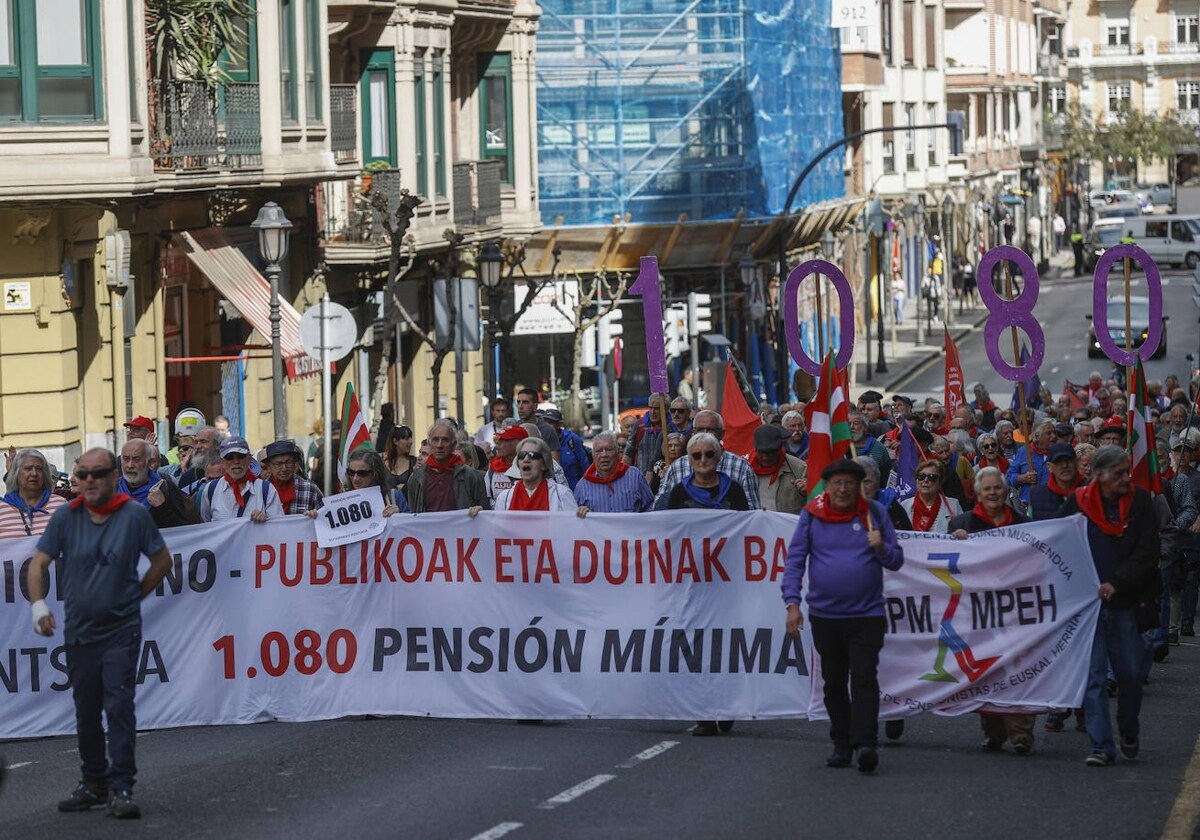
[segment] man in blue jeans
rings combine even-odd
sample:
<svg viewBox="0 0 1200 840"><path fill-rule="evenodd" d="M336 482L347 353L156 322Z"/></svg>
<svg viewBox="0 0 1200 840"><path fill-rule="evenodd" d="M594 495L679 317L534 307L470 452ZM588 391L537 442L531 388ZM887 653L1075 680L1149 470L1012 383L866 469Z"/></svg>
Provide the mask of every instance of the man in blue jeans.
<svg viewBox="0 0 1200 840"><path fill-rule="evenodd" d="M1100 583L1098 595L1102 603L1092 648L1084 705L1090 750L1085 762L1090 766L1108 766L1115 763L1117 752L1128 761L1139 754L1139 716L1142 697L1141 666L1146 653L1139 625L1139 604L1152 604L1147 613L1153 613L1159 586L1157 521L1150 494L1132 485L1129 455L1118 446L1101 446L1094 455L1091 482L1070 494L1059 511L1063 517L1079 512L1086 516L1089 544ZM1117 719L1119 745L1114 738L1105 683L1110 662L1117 682Z"/></svg>
<svg viewBox="0 0 1200 840"><path fill-rule="evenodd" d="M154 590L170 568L171 557L149 512L126 494L117 492L119 465L115 454L103 449L92 449L82 455L73 469L81 494L54 514L38 544L27 573L27 587L32 606L34 630L44 636L52 635L57 622L44 600L48 568L55 559L64 602L66 663L76 709L78 747L82 761L82 780L68 798L58 802L59 811L82 811L107 803L107 815L122 819L137 819L141 812L131 796L136 772L134 749L136 730L134 703L137 664L141 640L140 600ZM144 577L138 577L138 561L143 554L152 562ZM107 755L102 713L107 722Z"/></svg>

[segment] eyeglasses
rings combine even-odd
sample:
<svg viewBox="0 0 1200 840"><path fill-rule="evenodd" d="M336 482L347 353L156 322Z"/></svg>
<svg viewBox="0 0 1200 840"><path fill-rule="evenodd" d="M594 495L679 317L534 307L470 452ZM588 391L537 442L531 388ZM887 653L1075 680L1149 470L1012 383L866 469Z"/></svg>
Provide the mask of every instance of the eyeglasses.
<svg viewBox="0 0 1200 840"><path fill-rule="evenodd" d="M358 470L347 468L346 471L347 476L351 478L366 478L374 475L373 470L369 469Z"/></svg>
<svg viewBox="0 0 1200 840"><path fill-rule="evenodd" d="M535 451L524 451L518 457L518 461L529 461L533 460L540 461L544 460L542 453Z"/></svg>
<svg viewBox="0 0 1200 840"><path fill-rule="evenodd" d="M931 473L922 473L915 476L918 482L922 481L931 482L939 481L941 477L937 474Z"/></svg>
<svg viewBox="0 0 1200 840"><path fill-rule="evenodd" d="M675 414L684 414L688 413L688 409L682 408L669 408L670 413Z"/></svg>
<svg viewBox="0 0 1200 840"><path fill-rule="evenodd" d="M716 460L717 456L716 452L712 450L705 451L699 451L690 453L690 458L695 461L708 460Z"/></svg>
<svg viewBox="0 0 1200 840"><path fill-rule="evenodd" d="M981 444L980 448L983 450L994 450L998 448L996 443L992 443Z"/></svg>
<svg viewBox="0 0 1200 840"><path fill-rule="evenodd" d="M251 456L245 453L232 453L232 452L222 456L224 460L228 461L237 460L242 460L247 459Z"/></svg>
<svg viewBox="0 0 1200 840"><path fill-rule="evenodd" d="M79 469L75 470L74 474L77 479L81 481L86 480L90 477L96 479L102 479L110 475L115 471L116 467L107 467L103 468L95 468L90 470L86 469Z"/></svg>

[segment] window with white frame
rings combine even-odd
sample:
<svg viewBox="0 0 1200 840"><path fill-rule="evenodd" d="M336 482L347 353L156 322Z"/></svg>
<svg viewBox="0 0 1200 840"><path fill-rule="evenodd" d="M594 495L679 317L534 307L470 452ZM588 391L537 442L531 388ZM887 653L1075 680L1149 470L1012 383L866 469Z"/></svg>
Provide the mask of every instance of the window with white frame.
<svg viewBox="0 0 1200 840"><path fill-rule="evenodd" d="M1109 47L1129 46L1130 42L1130 27L1128 19L1108 19L1105 23L1105 44Z"/></svg>
<svg viewBox="0 0 1200 840"><path fill-rule="evenodd" d="M1107 84L1108 107L1108 111L1111 116L1128 110L1131 102L1131 84L1128 82L1111 82Z"/></svg>
<svg viewBox="0 0 1200 840"><path fill-rule="evenodd" d="M1048 110L1052 113L1058 114L1065 113L1066 107L1066 90L1064 85L1054 85L1049 87L1048 92Z"/></svg>
<svg viewBox="0 0 1200 840"><path fill-rule="evenodd" d="M1200 109L1200 81L1192 80L1181 80L1176 82L1176 106L1178 111L1187 111Z"/></svg>
<svg viewBox="0 0 1200 840"><path fill-rule="evenodd" d="M916 169L916 157L915 152L916 146L914 130L907 130L905 134L906 166L908 170L912 170ZM916 105L911 103L905 105L905 125L910 129L917 124L916 117Z"/></svg>
<svg viewBox="0 0 1200 840"><path fill-rule="evenodd" d="M926 148L928 165L932 166L938 164L937 144L937 140L939 129L931 129L926 129L927 149ZM926 125L934 125L939 123L936 104L928 104L926 110Z"/></svg>
<svg viewBox="0 0 1200 840"><path fill-rule="evenodd" d="M1200 14L1176 14L1174 18L1175 22L1174 31L1176 43L1183 43L1194 44L1200 42Z"/></svg>

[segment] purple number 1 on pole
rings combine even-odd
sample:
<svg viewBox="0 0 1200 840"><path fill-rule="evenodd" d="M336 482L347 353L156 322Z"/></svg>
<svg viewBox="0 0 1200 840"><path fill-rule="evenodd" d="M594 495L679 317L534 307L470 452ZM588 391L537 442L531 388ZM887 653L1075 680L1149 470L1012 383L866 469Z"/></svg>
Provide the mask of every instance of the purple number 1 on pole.
<svg viewBox="0 0 1200 840"><path fill-rule="evenodd" d="M666 368L665 342L657 258L653 256L641 257L639 275L629 290L631 294L640 295L642 299L648 362L648 367L651 391L658 393L667 393L669 389Z"/></svg>

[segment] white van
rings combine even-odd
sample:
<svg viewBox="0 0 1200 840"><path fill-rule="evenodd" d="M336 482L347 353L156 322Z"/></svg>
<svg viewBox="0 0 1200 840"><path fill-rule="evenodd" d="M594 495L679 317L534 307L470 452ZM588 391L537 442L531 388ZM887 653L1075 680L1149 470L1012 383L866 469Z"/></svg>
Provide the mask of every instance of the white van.
<svg viewBox="0 0 1200 840"><path fill-rule="evenodd" d="M1200 216L1160 215L1124 219L1123 237L1130 237L1159 265L1175 264L1195 268L1200 262Z"/></svg>

